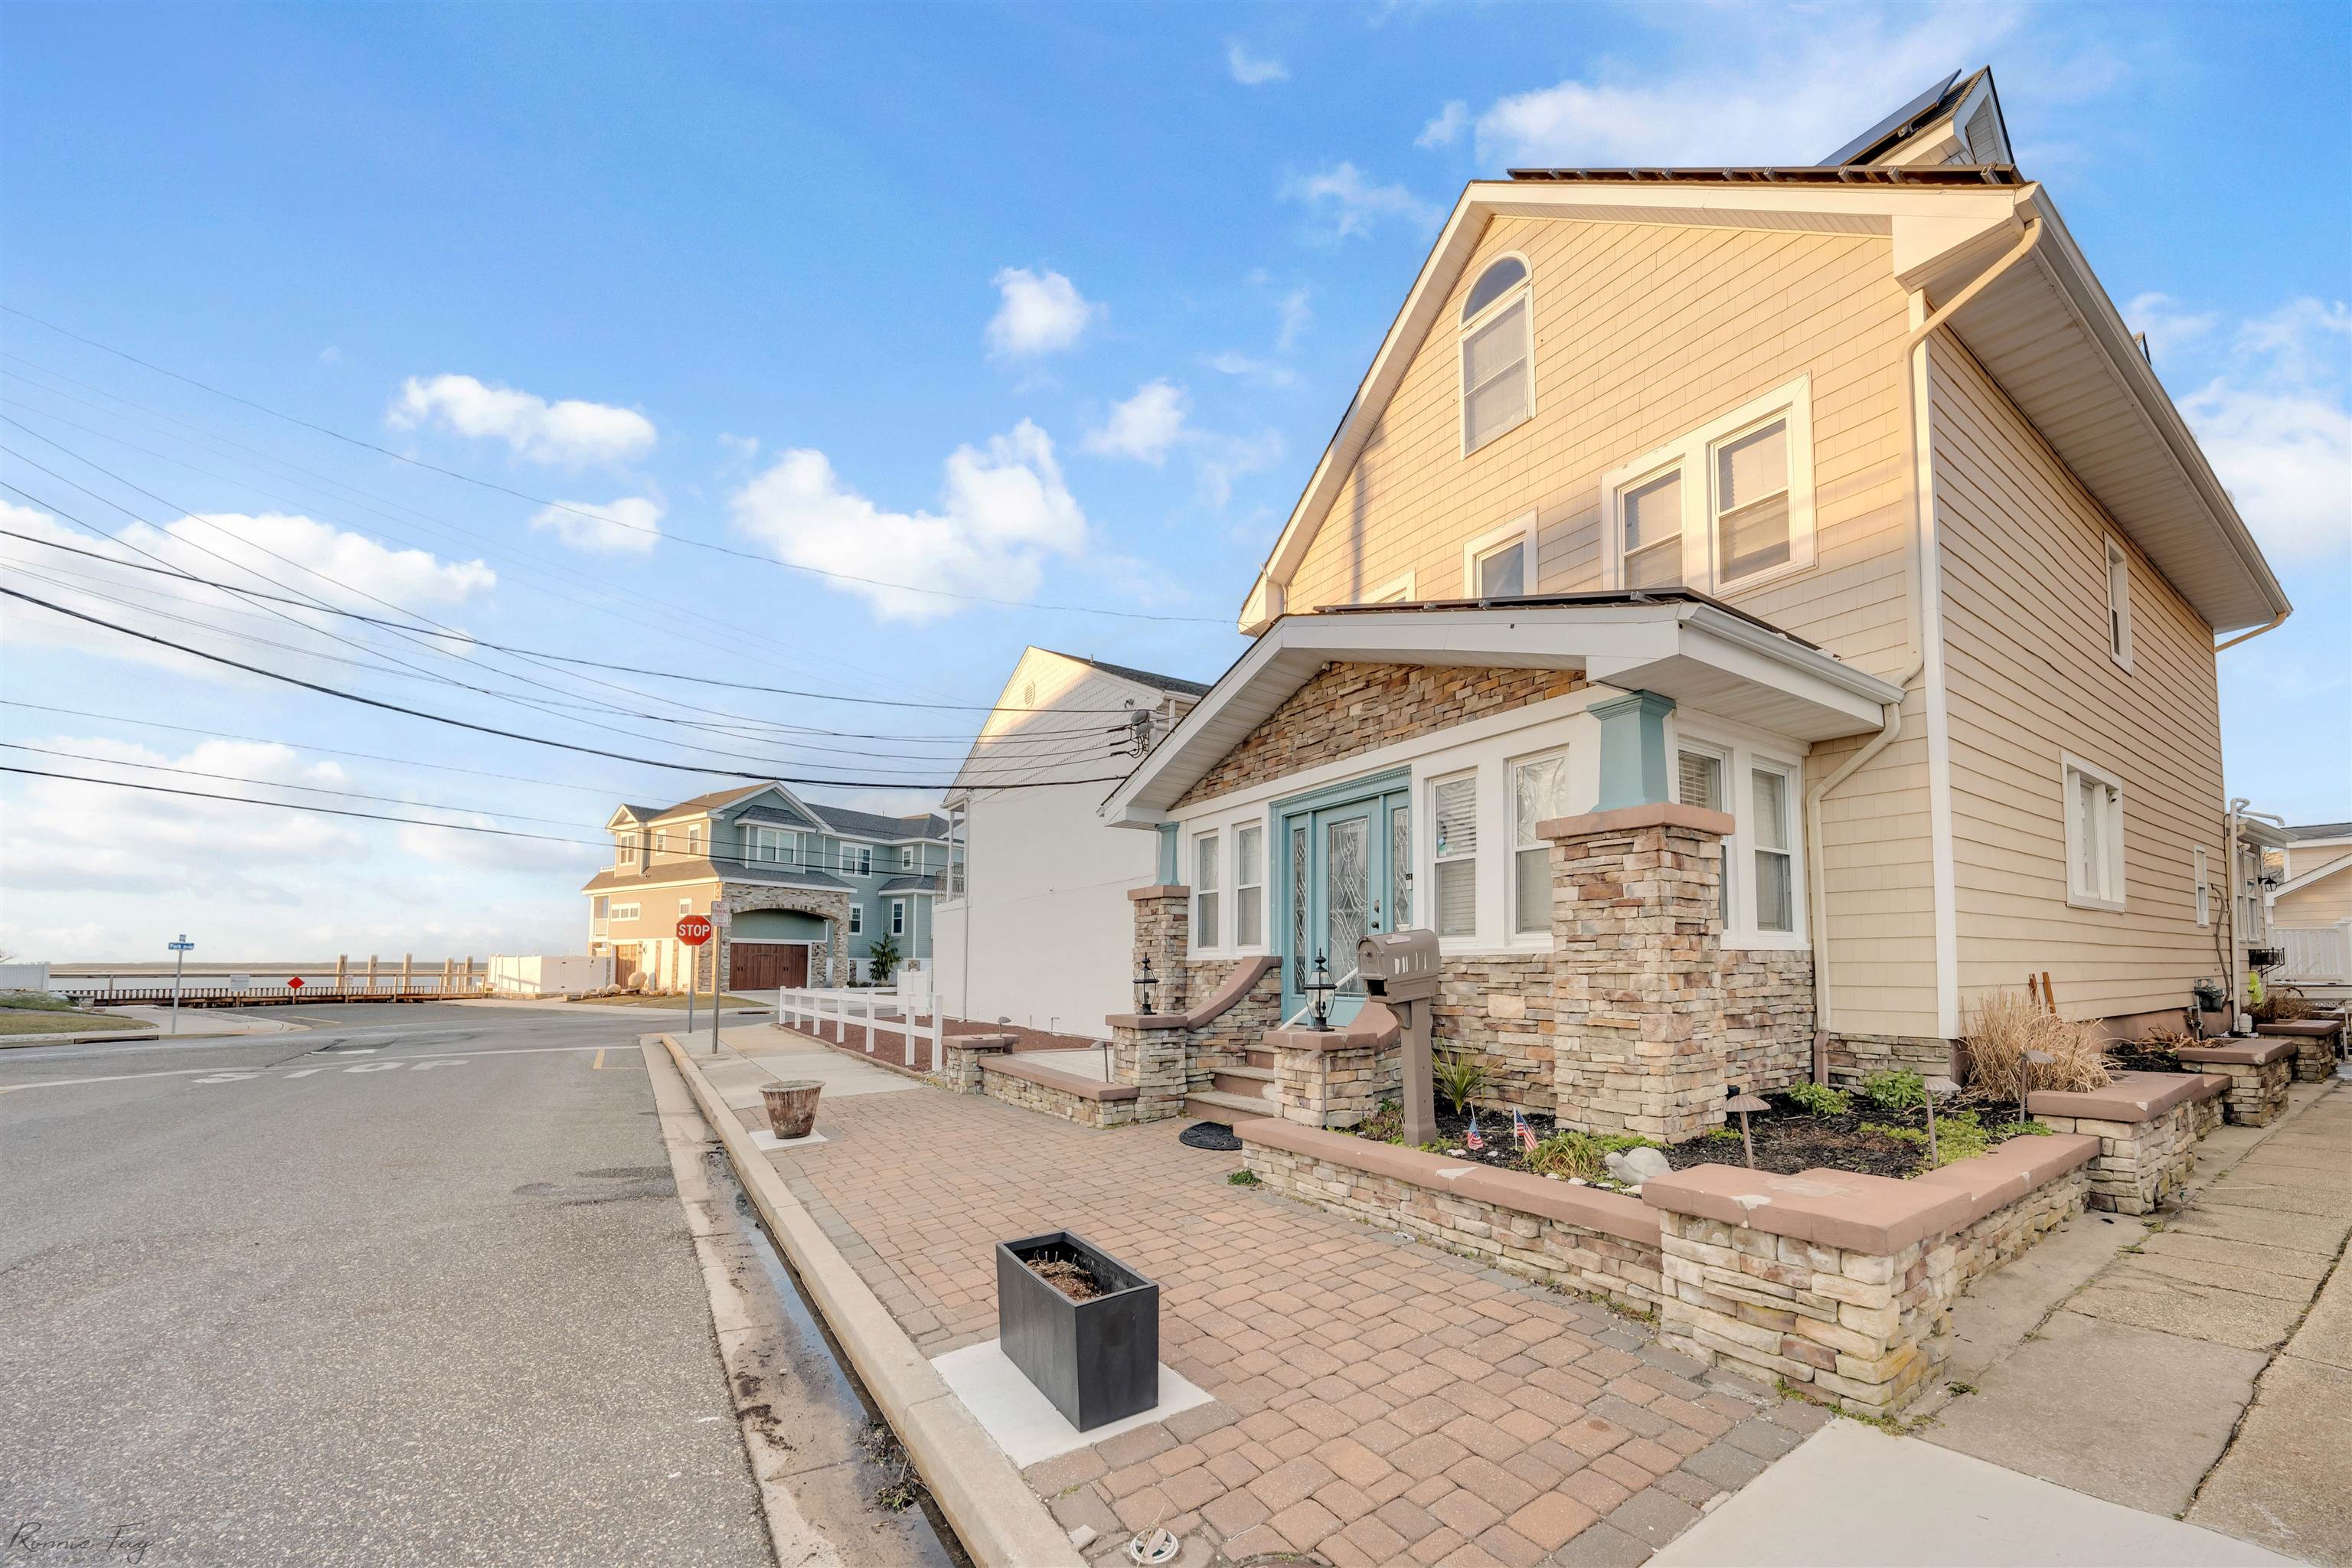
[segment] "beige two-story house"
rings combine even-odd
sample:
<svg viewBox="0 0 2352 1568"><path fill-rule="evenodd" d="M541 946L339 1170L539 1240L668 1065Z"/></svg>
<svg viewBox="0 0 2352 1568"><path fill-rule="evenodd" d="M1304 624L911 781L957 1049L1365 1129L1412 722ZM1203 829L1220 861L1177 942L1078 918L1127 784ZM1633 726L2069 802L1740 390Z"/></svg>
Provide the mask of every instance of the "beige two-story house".
<svg viewBox="0 0 2352 1568"><path fill-rule="evenodd" d="M1181 917L1191 1002L1269 957L1268 1003L1297 1017L1320 955L1349 1001L1357 939L1405 926L1434 931L1444 956L1440 1040L1484 1057L1513 1102L1563 1115L1616 1070L1589 1046L1605 1023L1671 1058L1695 1027L1751 1087L1900 1062L1940 1070L1974 999L2046 972L2065 1015L2119 1026L2188 1005L2192 982L2228 971L2218 651L2284 619L2290 601L2043 186L2015 168L1989 71L1952 79L1817 168L1527 169L1464 190L1240 613L1253 647L1109 798L1111 821L1160 834L1160 888ZM1619 929L1603 906L1659 899L1654 847L1559 881L1612 822L1705 843L1706 918ZM1595 947L1672 945L1672 970L1614 984Z"/></svg>

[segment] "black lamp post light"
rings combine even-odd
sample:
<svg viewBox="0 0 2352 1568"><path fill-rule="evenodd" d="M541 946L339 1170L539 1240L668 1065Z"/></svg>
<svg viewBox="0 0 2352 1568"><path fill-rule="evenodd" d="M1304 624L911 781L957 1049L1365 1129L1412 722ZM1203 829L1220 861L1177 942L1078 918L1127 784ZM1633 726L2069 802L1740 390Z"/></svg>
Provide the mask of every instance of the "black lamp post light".
<svg viewBox="0 0 2352 1568"><path fill-rule="evenodd" d="M1134 978L1139 1015L1149 1016L1152 1014L1152 991L1160 981L1152 974L1150 961L1148 956L1141 961L1141 972Z"/></svg>
<svg viewBox="0 0 2352 1568"><path fill-rule="evenodd" d="M1325 1033L1329 1027L1330 997L1336 987L1329 977L1326 955L1318 950L1314 959L1313 976L1302 988L1308 994L1310 1007L1310 1029Z"/></svg>

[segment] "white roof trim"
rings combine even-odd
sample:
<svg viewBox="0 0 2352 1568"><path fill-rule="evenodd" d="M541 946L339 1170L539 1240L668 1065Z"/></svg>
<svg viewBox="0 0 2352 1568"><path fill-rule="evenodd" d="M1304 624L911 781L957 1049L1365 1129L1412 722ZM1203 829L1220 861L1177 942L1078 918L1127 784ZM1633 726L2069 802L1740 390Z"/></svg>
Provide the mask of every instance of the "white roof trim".
<svg viewBox="0 0 2352 1568"><path fill-rule="evenodd" d="M2280 885L2270 896L2273 900L2352 868L2352 854L2347 854L2326 864L2298 875Z"/></svg>
<svg viewBox="0 0 2352 1568"><path fill-rule="evenodd" d="M1105 819L1123 826L1155 825L1181 795L1327 663L1343 661L1454 667L1573 669L1596 685L1658 691L1693 708L1808 742L1876 731L1899 688L1738 615L1700 601L1675 600L1642 603L1563 604L1530 603L1452 608L1412 607L1282 617L1105 801Z"/></svg>
<svg viewBox="0 0 2352 1568"><path fill-rule="evenodd" d="M1652 184L1475 181L1464 190L1244 602L1238 619L1244 633L1262 632L1288 609L1284 594L1370 435L1468 264L1490 219L1508 216L1890 236L1898 282L1949 294L2020 235L2028 216L2042 217L2055 243L2036 247L2035 267L2015 268L1979 295L1952 324L2005 390L2027 382L2055 352L2137 415L2137 436L2111 466L2153 483L2095 483L2082 472L2091 443L2059 430L2052 447L2191 605L2219 631L2256 625L2292 607L2188 429L2040 186L1908 186L1678 184L1664 177ZM2030 340L2010 353L1982 347L1986 327L2030 301L2018 289L2030 278L2062 295L2075 331L2061 343ZM2214 548L2195 549L2200 531Z"/></svg>

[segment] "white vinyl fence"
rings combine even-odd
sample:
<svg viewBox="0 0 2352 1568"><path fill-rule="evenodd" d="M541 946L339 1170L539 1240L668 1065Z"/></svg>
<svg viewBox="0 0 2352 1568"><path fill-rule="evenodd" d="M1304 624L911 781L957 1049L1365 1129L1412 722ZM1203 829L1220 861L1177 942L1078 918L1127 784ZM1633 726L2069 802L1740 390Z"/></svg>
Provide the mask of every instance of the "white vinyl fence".
<svg viewBox="0 0 2352 1568"><path fill-rule="evenodd" d="M940 1062L943 1019L927 994L902 995L889 989L853 988L783 988L778 993L777 1025L845 1045L850 1026L865 1028L864 1051L872 1056L880 1034L893 1034L900 1037L904 1066L936 1071ZM919 1063L917 1045L928 1041L929 1054ZM824 1028L829 1022L833 1028L829 1037Z"/></svg>
<svg viewBox="0 0 2352 1568"><path fill-rule="evenodd" d="M2352 982L2352 920L2327 927L2299 929L2273 927L2271 939L2286 955L2278 977L2292 982Z"/></svg>

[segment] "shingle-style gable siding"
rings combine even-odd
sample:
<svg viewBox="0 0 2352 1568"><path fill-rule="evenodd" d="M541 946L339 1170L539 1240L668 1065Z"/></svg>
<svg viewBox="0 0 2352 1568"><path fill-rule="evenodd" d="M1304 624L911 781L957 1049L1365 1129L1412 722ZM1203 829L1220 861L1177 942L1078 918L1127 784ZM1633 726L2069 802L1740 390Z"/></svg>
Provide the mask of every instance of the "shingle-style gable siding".
<svg viewBox="0 0 2352 1568"><path fill-rule="evenodd" d="M1467 668L1340 662L1328 665L1278 707L1178 800L1176 810L1244 786L1277 778L1411 738L1580 689L1586 682L1577 671Z"/></svg>

